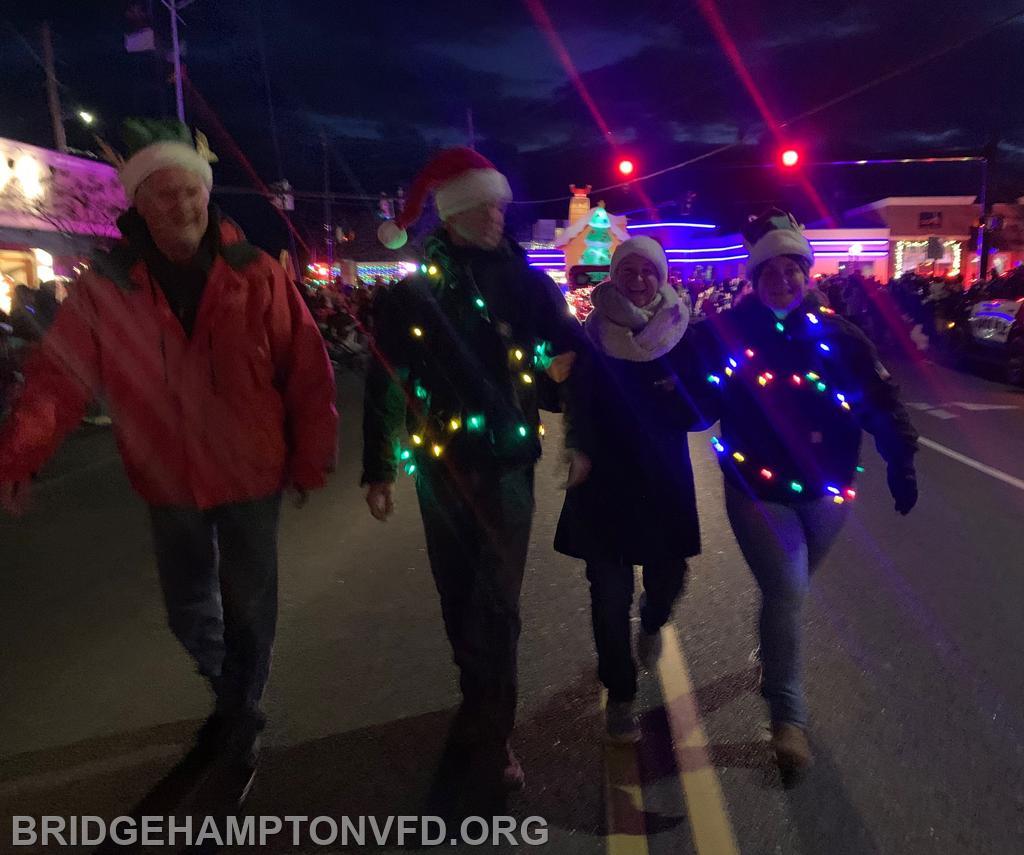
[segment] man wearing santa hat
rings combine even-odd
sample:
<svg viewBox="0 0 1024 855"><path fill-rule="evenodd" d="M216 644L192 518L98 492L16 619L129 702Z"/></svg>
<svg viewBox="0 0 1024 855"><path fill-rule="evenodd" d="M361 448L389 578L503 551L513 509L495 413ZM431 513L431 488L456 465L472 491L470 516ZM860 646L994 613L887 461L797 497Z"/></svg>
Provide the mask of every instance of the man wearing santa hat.
<svg viewBox="0 0 1024 855"><path fill-rule="evenodd" d="M486 780L509 790L521 789L525 778L509 742L514 723L517 694L517 648L520 629L519 602L534 507L534 466L542 451L539 407L556 408L561 384L569 374L582 331L551 278L529 267L523 250L504 234L505 209L512 196L507 179L485 158L471 149L459 148L439 152L416 179L398 219L383 223L378 236L392 250L406 244L406 229L417 220L431 191L443 226L425 241L422 272L393 287L376 302L376 356L367 380L364 416L364 482L371 514L384 522L394 510L393 485L401 468L415 479L430 561L464 697L449 740Z"/></svg>
<svg viewBox="0 0 1024 855"><path fill-rule="evenodd" d="M170 627L212 689L217 703L188 758L197 769L213 761L214 778L241 799L254 775L259 734L265 723L260 703L268 677L277 616L277 530L281 491L291 487L301 496L323 485L334 464L336 437L333 376L319 330L280 264L255 247L209 203L212 175L208 154L198 150L184 124L160 120L129 120L124 136L133 154L121 164L120 177L131 207L117 222L125 238L108 253L99 253L63 303L49 332L26 363L24 391L0 433L0 504L14 514L24 510L29 484L80 419L93 396L102 391L109 405L118 445L130 481L149 506L157 564Z"/></svg>

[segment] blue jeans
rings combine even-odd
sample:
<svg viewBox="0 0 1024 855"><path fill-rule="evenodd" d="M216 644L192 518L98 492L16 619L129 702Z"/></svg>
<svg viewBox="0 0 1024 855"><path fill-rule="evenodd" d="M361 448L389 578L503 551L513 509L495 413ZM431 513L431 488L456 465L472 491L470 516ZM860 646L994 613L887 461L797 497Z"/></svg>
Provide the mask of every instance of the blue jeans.
<svg viewBox="0 0 1024 855"><path fill-rule="evenodd" d="M194 660L200 674L208 678L217 697L217 713L252 724L257 732L265 723L260 703L269 675L277 615L277 533L281 496L275 495L264 499L229 504L206 510L184 507L152 507L150 511L158 568L170 629Z"/></svg>
<svg viewBox="0 0 1024 855"><path fill-rule="evenodd" d="M726 482L726 510L739 547L754 575L762 594L759 628L763 674L762 692L768 703L773 723L787 722L806 727L807 713L802 684L801 645L801 616L811 577L838 536L847 516L847 506L835 504L831 496L819 500L790 505L762 502Z"/></svg>

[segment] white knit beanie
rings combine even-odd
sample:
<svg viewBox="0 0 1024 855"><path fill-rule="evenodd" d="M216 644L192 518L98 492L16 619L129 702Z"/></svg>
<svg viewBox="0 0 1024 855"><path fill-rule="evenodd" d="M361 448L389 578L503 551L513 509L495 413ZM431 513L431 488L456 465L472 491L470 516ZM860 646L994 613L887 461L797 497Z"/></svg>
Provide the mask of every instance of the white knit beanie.
<svg viewBox="0 0 1024 855"><path fill-rule="evenodd" d="M668 278L667 256L662 246L655 240L646 236L631 237L619 245L612 256L609 277L613 282L616 278L617 269L624 259L631 255L638 255L654 264L659 274L659 285L666 285Z"/></svg>

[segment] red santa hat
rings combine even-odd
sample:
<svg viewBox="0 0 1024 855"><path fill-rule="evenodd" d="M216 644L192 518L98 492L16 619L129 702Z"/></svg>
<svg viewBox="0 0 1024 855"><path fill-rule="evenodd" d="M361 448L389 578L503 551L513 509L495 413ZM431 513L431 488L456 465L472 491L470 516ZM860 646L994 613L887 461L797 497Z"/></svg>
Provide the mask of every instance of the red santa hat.
<svg viewBox="0 0 1024 855"><path fill-rule="evenodd" d="M511 201L512 194L508 181L487 159L472 149L459 147L441 150L428 163L413 182L401 213L393 220L386 221L378 228L378 238L383 245L392 250L400 249L408 240L407 228L416 222L421 215L429 193L434 193L436 207L442 220L488 202Z"/></svg>

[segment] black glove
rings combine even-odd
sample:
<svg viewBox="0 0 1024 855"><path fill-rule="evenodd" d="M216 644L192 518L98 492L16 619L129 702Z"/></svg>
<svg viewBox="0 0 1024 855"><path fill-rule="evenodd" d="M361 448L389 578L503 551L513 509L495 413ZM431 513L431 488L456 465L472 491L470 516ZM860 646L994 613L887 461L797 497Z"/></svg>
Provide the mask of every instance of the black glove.
<svg viewBox="0 0 1024 855"><path fill-rule="evenodd" d="M918 491L915 471L912 465L890 465L888 469L887 478L889 490L895 501L895 510L902 515L907 515L916 505L918 498Z"/></svg>

